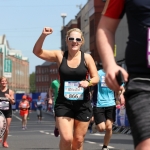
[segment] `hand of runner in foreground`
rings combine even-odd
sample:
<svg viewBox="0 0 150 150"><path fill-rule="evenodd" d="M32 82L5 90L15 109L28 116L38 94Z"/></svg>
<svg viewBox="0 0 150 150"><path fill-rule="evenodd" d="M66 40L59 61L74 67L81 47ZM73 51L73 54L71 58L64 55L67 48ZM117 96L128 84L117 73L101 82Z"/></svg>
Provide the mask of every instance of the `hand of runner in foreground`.
<svg viewBox="0 0 150 150"><path fill-rule="evenodd" d="M124 82L127 82L128 78L128 73L121 67L117 65L113 65L113 66L110 65L106 68L104 68L105 72L106 72L105 81L108 87L113 90L113 91L118 92L123 90L123 86L119 85L117 81L116 77L119 71L123 72L122 73L122 77L123 75Z"/></svg>

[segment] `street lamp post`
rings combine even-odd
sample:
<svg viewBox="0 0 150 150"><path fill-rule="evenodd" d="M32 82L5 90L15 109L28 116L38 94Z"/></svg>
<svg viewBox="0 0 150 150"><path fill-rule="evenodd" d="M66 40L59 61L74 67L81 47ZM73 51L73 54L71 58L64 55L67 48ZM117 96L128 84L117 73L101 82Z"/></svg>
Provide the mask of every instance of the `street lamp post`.
<svg viewBox="0 0 150 150"><path fill-rule="evenodd" d="M62 45L62 46L65 52L65 27L64 29L65 25L65 19L67 15L66 13L61 13L61 17L63 18L63 37L62 42L63 40Z"/></svg>

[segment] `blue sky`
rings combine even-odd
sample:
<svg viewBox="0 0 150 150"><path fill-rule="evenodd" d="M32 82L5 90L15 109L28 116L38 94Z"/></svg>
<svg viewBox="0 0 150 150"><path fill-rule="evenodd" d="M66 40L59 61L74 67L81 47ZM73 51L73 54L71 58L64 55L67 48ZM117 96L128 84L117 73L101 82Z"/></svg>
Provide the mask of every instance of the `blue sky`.
<svg viewBox="0 0 150 150"><path fill-rule="evenodd" d="M82 5L82 7L86 4L87 0L74 0L76 1L70 0L0 0L0 11L1 9L0 18L1 18L0 25L0 35L1 35L5 34L11 48L22 51L23 56L28 57L30 62L30 68L29 66L30 73L34 72L35 70L35 66L38 65L42 64L44 61L38 58L32 53L33 47L36 41L42 32L43 28L46 26L52 27L54 31L53 34L47 37L43 45L43 48L46 49L51 50L55 50L60 49L61 44L60 41L60 34L61 28L63 24L63 20L61 17L61 13L65 13L68 15L65 19L65 24L66 24L72 19L74 19L76 14L80 11L78 6L76 5Z"/></svg>

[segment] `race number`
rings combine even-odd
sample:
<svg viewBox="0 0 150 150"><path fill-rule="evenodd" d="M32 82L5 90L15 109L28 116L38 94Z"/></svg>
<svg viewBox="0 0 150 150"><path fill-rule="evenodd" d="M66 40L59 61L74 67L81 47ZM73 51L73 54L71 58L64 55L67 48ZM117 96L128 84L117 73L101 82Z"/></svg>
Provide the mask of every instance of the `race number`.
<svg viewBox="0 0 150 150"><path fill-rule="evenodd" d="M101 76L101 87L107 87L107 86L105 82L105 76Z"/></svg>
<svg viewBox="0 0 150 150"><path fill-rule="evenodd" d="M80 87L79 86L79 82L81 81L65 81L64 86L64 97L69 100L83 100L84 98L84 88Z"/></svg>
<svg viewBox="0 0 150 150"><path fill-rule="evenodd" d="M6 130L7 124L6 119L2 112L0 110L0 138L2 138Z"/></svg>
<svg viewBox="0 0 150 150"><path fill-rule="evenodd" d="M27 104L22 104L22 108L26 108L27 106Z"/></svg>
<svg viewBox="0 0 150 150"><path fill-rule="evenodd" d="M0 109L3 110L8 110L9 108L9 102L7 101L0 101Z"/></svg>
<svg viewBox="0 0 150 150"><path fill-rule="evenodd" d="M38 107L39 105L43 105L42 104L41 102L37 102Z"/></svg>

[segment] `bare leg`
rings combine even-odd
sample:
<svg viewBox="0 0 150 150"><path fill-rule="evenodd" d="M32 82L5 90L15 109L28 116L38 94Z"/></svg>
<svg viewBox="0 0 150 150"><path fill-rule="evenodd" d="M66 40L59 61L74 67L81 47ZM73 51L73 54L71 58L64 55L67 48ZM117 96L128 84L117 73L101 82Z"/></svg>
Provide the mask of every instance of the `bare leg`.
<svg viewBox="0 0 150 150"><path fill-rule="evenodd" d="M26 127L27 123L27 114L25 114L24 117L24 127Z"/></svg>
<svg viewBox="0 0 150 150"><path fill-rule="evenodd" d="M6 131L3 138L3 142L6 142L8 136L10 125L12 118L6 118L7 122L7 126Z"/></svg>
<svg viewBox="0 0 150 150"><path fill-rule="evenodd" d="M72 145L72 150L83 150L83 146L84 138L87 132L88 128L89 122L83 122L76 120L75 121L74 129L74 133Z"/></svg>
<svg viewBox="0 0 150 150"><path fill-rule="evenodd" d="M150 138L147 139L138 144L138 147L137 145L136 150L149 150L150 148Z"/></svg>
<svg viewBox="0 0 150 150"><path fill-rule="evenodd" d="M106 122L106 130L104 138L104 145L107 146L108 146L109 143L112 135L112 128L113 122L112 121L108 119Z"/></svg>
<svg viewBox="0 0 150 150"><path fill-rule="evenodd" d="M59 143L60 150L72 150L72 145L73 135L73 131L74 119L67 117L56 117L56 120L60 135L60 145Z"/></svg>

